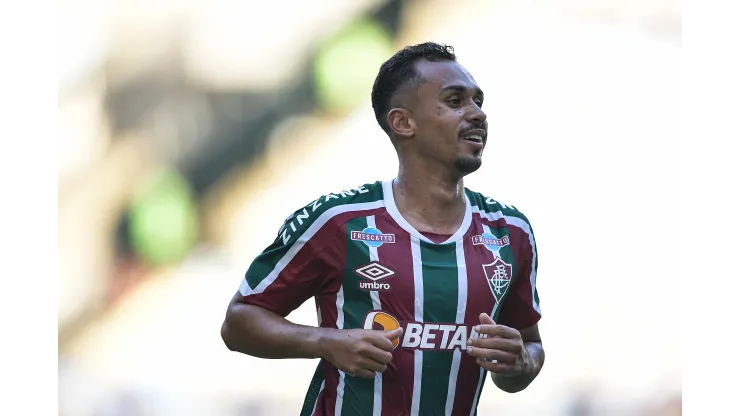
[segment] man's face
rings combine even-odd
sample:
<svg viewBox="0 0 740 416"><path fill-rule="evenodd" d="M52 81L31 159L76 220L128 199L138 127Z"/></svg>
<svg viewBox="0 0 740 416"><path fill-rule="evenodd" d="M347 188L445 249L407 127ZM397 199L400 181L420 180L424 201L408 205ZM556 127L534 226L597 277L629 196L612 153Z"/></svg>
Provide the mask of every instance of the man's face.
<svg viewBox="0 0 740 416"><path fill-rule="evenodd" d="M482 164L482 153L487 141L487 126L486 115L482 110L483 94L471 75L458 63L451 61L431 62L423 59L416 63L416 70L425 81L414 91L415 96L410 107L415 126L414 140L418 140L418 150L426 156L437 160L455 168L462 175L476 171Z"/></svg>

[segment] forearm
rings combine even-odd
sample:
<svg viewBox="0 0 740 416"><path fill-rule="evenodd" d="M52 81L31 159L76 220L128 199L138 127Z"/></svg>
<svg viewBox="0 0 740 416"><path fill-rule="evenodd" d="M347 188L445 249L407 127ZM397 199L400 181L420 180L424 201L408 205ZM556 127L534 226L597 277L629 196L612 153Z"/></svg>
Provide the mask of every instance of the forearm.
<svg viewBox="0 0 740 416"><path fill-rule="evenodd" d="M515 393L523 390L530 385L540 372L544 363L545 355L541 342L525 342L524 347L526 352L517 366L518 370L515 375L491 373L493 381L501 390L511 393Z"/></svg>
<svg viewBox="0 0 740 416"><path fill-rule="evenodd" d="M261 358L270 358L274 359L287 358L318 358L322 356L320 340L325 329L295 324L272 312L257 306L237 302L231 304L222 327L221 332L224 342L230 350Z"/></svg>

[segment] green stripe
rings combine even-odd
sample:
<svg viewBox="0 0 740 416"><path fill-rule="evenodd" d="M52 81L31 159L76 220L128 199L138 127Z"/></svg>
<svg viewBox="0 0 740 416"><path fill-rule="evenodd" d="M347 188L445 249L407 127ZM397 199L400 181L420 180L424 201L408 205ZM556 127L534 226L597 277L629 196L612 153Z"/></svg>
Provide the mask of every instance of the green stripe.
<svg viewBox="0 0 740 416"><path fill-rule="evenodd" d="M344 329L362 328L365 316L373 307L370 292L359 290L358 282L363 279L353 271L371 261L368 247L363 243L351 240L351 231L361 231L368 226L367 217L361 217L350 220L347 224L345 269L343 279L344 303ZM342 407L342 416L351 415L372 415L374 402L374 380L354 377L345 376L344 396Z"/></svg>
<svg viewBox="0 0 740 416"><path fill-rule="evenodd" d="M257 287L273 270L279 261L283 258L293 245L323 213L336 206L373 202L383 200L382 182L376 182L361 186L351 191L328 194L323 196L294 212L292 216L283 224L276 238L255 260L250 266L245 276L251 288ZM286 238L287 242L283 239L283 231Z"/></svg>
<svg viewBox="0 0 740 416"><path fill-rule="evenodd" d="M529 221L527 217L513 205L507 205L494 199L485 196L477 192L472 191L466 188L465 191L472 205L477 207L482 211L490 213L494 213L500 211L503 215L520 218L529 224Z"/></svg>
<svg viewBox="0 0 740 416"><path fill-rule="evenodd" d="M311 381L307 392L305 398L303 407L299 416L310 416L312 413L321 390L321 385L324 380L323 360L320 360L314 375Z"/></svg>
<svg viewBox="0 0 740 416"><path fill-rule="evenodd" d="M458 288L458 268L456 254L456 244L434 245L422 242L420 248L422 263L424 305L423 306L423 320L427 323L454 323L456 319ZM440 414L445 408L453 354L451 351L424 351L422 361L423 365L420 398L419 415L425 415Z"/></svg>

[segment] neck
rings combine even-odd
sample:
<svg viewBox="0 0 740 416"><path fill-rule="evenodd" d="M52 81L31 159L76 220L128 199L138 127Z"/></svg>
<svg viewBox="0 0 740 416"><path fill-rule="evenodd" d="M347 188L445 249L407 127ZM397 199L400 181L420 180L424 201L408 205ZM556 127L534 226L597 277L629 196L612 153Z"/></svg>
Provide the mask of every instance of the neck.
<svg viewBox="0 0 740 416"><path fill-rule="evenodd" d="M421 232L427 232L447 235L452 234L458 229L464 217L466 206L463 179L449 174L443 167L436 168L420 163L415 163L411 165L402 165L393 187L395 201L400 212L412 226Z"/></svg>

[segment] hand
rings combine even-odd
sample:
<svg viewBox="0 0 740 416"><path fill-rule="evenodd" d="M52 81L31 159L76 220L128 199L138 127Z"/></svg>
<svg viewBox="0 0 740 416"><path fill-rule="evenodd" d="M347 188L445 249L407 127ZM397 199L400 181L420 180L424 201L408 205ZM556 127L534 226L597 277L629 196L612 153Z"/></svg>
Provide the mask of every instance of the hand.
<svg viewBox="0 0 740 416"><path fill-rule="evenodd" d="M508 376L515 376L525 373L529 367L529 356L522 340L520 332L512 328L496 324L489 315L482 313L479 317L481 324L475 327L474 331L480 334L479 338L470 337L468 341L468 354L477 358L476 362L485 369L499 375Z"/></svg>
<svg viewBox="0 0 740 416"><path fill-rule="evenodd" d="M322 350L322 356L340 370L353 377L374 378L376 372L384 372L391 361L393 348L392 340L400 337L403 332L403 328L397 328L391 331L358 329L344 330L329 330L321 340Z"/></svg>

